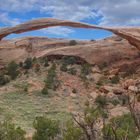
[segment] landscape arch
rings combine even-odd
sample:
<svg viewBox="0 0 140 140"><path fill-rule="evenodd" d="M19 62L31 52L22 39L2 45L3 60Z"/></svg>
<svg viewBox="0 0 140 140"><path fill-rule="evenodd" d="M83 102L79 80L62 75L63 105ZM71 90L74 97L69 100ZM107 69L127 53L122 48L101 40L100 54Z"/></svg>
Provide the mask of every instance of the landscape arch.
<svg viewBox="0 0 140 140"><path fill-rule="evenodd" d="M44 28L47 28L57 26L67 26L79 28L90 28L101 29L105 30L110 31L115 34L127 40L128 40L129 43L134 46L140 51L140 27L136 27L132 26L128 27L115 27L99 26L91 24L84 23L80 22L76 22L72 21L62 20L51 18L39 18L37 19L31 20L27 22L23 23L17 25L12 27L8 27L0 28L0 40L1 40L5 37L9 35L14 33L17 34L29 31L36 30Z"/></svg>

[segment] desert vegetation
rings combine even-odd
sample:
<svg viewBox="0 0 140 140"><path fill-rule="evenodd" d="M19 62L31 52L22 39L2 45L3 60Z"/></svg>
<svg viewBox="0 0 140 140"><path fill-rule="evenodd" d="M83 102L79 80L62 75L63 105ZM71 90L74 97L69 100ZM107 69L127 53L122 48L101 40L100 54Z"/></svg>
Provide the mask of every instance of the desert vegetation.
<svg viewBox="0 0 140 140"><path fill-rule="evenodd" d="M0 71L0 95L1 101L0 114L0 138L6 140L81 140L138 140L140 136L140 131L139 108L140 99L139 95L140 91L139 74L139 68L138 63L121 65L119 62L117 66L112 64L120 59L113 59L113 63L108 62L104 59L98 63L89 63L83 58L70 55L46 55L40 58L32 57L28 57L21 61L12 61L6 64ZM74 41L70 41L72 42L69 47L78 44Z"/></svg>
<svg viewBox="0 0 140 140"><path fill-rule="evenodd" d="M35 118L33 122L33 126L35 130L34 133L30 139L37 140L49 140L53 139L68 140L94 140L92 139L99 140L125 140L123 139L130 140L138 140L140 133L139 129L140 123L140 119L138 115L139 113L136 106L134 98L131 100L129 96L128 97L128 101L127 106L130 112L129 113L114 117L111 117L109 113L108 99L104 96L98 95L94 101L90 103L88 100L85 103L85 105L82 112L77 112L76 114L72 114L69 120L62 124L59 120L50 118L43 116L39 116ZM24 140L28 139L26 136L26 132L20 127L18 127L13 123L9 120L6 120L0 123L1 128L0 129L0 137L1 139L10 140Z"/></svg>

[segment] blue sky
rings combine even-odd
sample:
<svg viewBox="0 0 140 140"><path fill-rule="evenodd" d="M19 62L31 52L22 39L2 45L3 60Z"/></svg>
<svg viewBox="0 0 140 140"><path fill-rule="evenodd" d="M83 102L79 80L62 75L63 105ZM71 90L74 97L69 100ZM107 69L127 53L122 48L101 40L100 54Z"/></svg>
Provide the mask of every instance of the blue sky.
<svg viewBox="0 0 140 140"><path fill-rule="evenodd" d="M140 0L0 0L0 27L11 26L13 26L26 21L36 18L46 17L50 17L75 21L80 21L88 23L100 25L116 26L122 26L120 25L126 26L130 25L135 26L139 26L140 24L140 15L139 17L140 9ZM103 30L85 29L80 29L64 27L52 27L54 28L43 29L35 31L23 33L18 35L11 35L7 37L10 38L24 36L28 36L32 35L37 36L42 36L66 38L89 39L94 39L103 38L111 35L111 33Z"/></svg>

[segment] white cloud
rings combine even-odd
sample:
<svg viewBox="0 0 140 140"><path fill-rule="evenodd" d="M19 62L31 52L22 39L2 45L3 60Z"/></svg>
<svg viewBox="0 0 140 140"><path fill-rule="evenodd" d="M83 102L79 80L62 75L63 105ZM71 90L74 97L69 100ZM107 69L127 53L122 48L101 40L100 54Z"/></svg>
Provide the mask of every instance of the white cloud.
<svg viewBox="0 0 140 140"><path fill-rule="evenodd" d="M68 34L75 32L73 30L65 27L61 27L57 26L59 27L53 27L46 29L42 29L41 31L45 33L47 33L51 35L54 35L66 37L68 36Z"/></svg>
<svg viewBox="0 0 140 140"><path fill-rule="evenodd" d="M117 1L114 0L110 1L109 0L103 5L102 6L99 11L102 16L103 14L103 20L102 18L101 24L106 25L140 25L140 21L138 24L138 22L140 19L139 12L140 14L140 1L138 0L129 0L125 1L127 0Z"/></svg>
<svg viewBox="0 0 140 140"><path fill-rule="evenodd" d="M18 12L25 13L29 11L31 11L35 9L39 6L41 6L39 2L39 0L0 0L0 10L10 12ZM41 0L40 1L41 3Z"/></svg>
<svg viewBox="0 0 140 140"><path fill-rule="evenodd" d="M139 14L140 12L140 0L97 0L99 1L93 0L0 0L0 12L11 12L28 13L26 12L37 10L38 12L42 12L44 15L50 13L54 18L67 19L73 20L76 21L82 20L86 18L90 18L95 19L98 17L102 16L101 24L114 25L114 24L121 25L132 25L130 24L136 25L140 25L138 22L140 18Z"/></svg>
<svg viewBox="0 0 140 140"><path fill-rule="evenodd" d="M100 22L99 25L140 25L140 15L139 17L140 9L140 0L0 0L0 16L1 20L0 22L2 22L8 25L14 25L20 22L20 20L22 21L25 19L21 19L13 18L8 16L10 12L25 13L36 11L41 12L44 16L45 17L49 13L53 18L66 19L77 21L80 21L89 18L93 20L93 21L97 19L97 17ZM58 31L57 34L61 34L64 32L64 35L71 33L72 30L68 28L63 27L56 27L57 31ZM49 31L47 32L52 34L52 33L56 34L55 32L55 28L50 28L46 30ZM31 19L35 17L32 15Z"/></svg>
<svg viewBox="0 0 140 140"><path fill-rule="evenodd" d="M10 26L8 25L12 26L16 25L20 23L20 20L17 18L10 18L7 13L0 13L0 18L1 20L0 21L6 25L7 25Z"/></svg>
<svg viewBox="0 0 140 140"><path fill-rule="evenodd" d="M52 0L48 0L46 3L46 5L42 6L41 9L42 12L46 12L47 14L47 12L51 13L53 17L63 19L67 19L77 21L87 18L96 18L94 17L98 16L93 10L91 6L89 5L83 5L85 4L81 2L83 1L78 0L78 1L71 0L73 1L63 0L58 0L60 1L55 0L51 1Z"/></svg>

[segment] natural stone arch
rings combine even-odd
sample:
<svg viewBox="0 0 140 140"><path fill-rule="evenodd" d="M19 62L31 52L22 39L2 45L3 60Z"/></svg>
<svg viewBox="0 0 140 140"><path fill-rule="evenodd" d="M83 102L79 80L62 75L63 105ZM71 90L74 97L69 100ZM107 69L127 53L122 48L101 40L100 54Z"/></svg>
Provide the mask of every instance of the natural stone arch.
<svg viewBox="0 0 140 140"><path fill-rule="evenodd" d="M0 40L1 40L5 37L13 33L17 34L29 31L36 30L44 28L52 27L57 26L67 26L79 28L90 28L101 29L110 31L115 34L127 40L128 40L129 43L134 46L140 51L140 27L115 27L99 26L91 24L88 24L80 22L76 22L64 20L55 19L51 18L40 18L33 20L17 25L13 27L9 27L1 28L0 31Z"/></svg>

